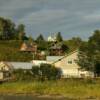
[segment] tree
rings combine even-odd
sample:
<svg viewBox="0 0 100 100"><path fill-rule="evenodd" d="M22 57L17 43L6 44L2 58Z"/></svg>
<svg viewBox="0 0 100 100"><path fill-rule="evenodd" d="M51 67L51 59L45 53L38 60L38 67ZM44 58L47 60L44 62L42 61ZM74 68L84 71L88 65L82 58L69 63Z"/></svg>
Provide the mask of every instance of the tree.
<svg viewBox="0 0 100 100"><path fill-rule="evenodd" d="M15 29L15 22L14 24L11 20L2 18L1 16L0 18L0 39L3 40L13 40L17 39L22 40L27 40L28 39L25 35L25 26L22 24L18 25L17 29L16 27Z"/></svg>
<svg viewBox="0 0 100 100"><path fill-rule="evenodd" d="M42 34L41 34L37 37L36 41L39 42L44 41L44 38Z"/></svg>
<svg viewBox="0 0 100 100"><path fill-rule="evenodd" d="M63 52L67 52L69 49L69 48L66 44L62 44L62 47L61 45Z"/></svg>
<svg viewBox="0 0 100 100"><path fill-rule="evenodd" d="M33 77L37 79L38 77L38 79L43 81L46 80L55 80L60 78L61 76L61 70L60 69L53 66L49 64L42 64L39 66L33 66L31 72L32 70L33 76Z"/></svg>
<svg viewBox="0 0 100 100"><path fill-rule="evenodd" d="M25 26L22 24L18 25L17 31L18 33L18 38L19 40L23 40L25 36Z"/></svg>
<svg viewBox="0 0 100 100"><path fill-rule="evenodd" d="M15 79L18 81L26 81L27 80L28 81L33 80L33 75L32 77L31 70L29 69L15 69L17 70L13 70L15 71L13 72L15 76Z"/></svg>
<svg viewBox="0 0 100 100"><path fill-rule="evenodd" d="M74 44L80 46L80 45L82 41L80 37L73 37L72 40Z"/></svg>
<svg viewBox="0 0 100 100"><path fill-rule="evenodd" d="M82 43L79 50L80 50L79 53L79 65L83 66L81 67L92 71L93 71L95 75L100 76L100 31L98 30L94 31L94 32L93 36L90 37L87 43Z"/></svg>
<svg viewBox="0 0 100 100"><path fill-rule="evenodd" d="M34 39L33 40L32 36L28 36L30 37L28 39L29 43L33 43Z"/></svg>
<svg viewBox="0 0 100 100"><path fill-rule="evenodd" d="M39 73L40 75L39 70L39 66L33 66L31 70L34 78L37 79L39 78Z"/></svg>
<svg viewBox="0 0 100 100"><path fill-rule="evenodd" d="M43 80L47 79L48 80L52 80L59 79L61 76L61 72L59 68L55 68L55 67L49 64L42 64L40 65L40 69L41 75Z"/></svg>
<svg viewBox="0 0 100 100"><path fill-rule="evenodd" d="M57 41L58 42L62 42L63 40L62 35L61 37L61 32L58 32L56 37Z"/></svg>
<svg viewBox="0 0 100 100"><path fill-rule="evenodd" d="M46 50L47 48L47 44L48 44L45 40L42 34L41 34L37 37L36 41L38 44L38 50L43 51L41 50Z"/></svg>
<svg viewBox="0 0 100 100"><path fill-rule="evenodd" d="M13 39L14 39L15 33L16 35L15 29L15 25L12 21L8 19L0 18L0 38L1 40L5 40L8 39L6 40Z"/></svg>

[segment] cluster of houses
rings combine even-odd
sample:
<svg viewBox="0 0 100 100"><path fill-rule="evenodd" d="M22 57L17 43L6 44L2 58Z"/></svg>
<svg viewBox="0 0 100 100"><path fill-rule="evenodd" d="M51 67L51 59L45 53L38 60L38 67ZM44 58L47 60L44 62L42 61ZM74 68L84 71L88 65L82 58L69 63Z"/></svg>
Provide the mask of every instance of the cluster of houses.
<svg viewBox="0 0 100 100"><path fill-rule="evenodd" d="M13 70L18 69L31 69L32 67L32 66L36 65L40 66L41 63L51 64L58 68L60 68L62 72L62 78L71 78L69 77L76 78L89 77L93 77L94 75L92 72L84 70L81 69L79 65L78 65L76 61L77 61L77 57L78 51L73 51L75 52L72 52L64 56L48 56L47 55L46 60L33 60L30 62L0 62L0 80L7 79L9 79L11 76L11 72L12 74Z"/></svg>
<svg viewBox="0 0 100 100"><path fill-rule="evenodd" d="M62 78L67 78L74 77L72 78L76 77L74 78L90 77L94 77L94 74L92 72L81 69L81 67L77 64L78 58L78 50L76 50L63 56L60 55L61 51L60 52L60 47L58 46L54 46L50 48L52 51L52 53L56 51L54 50L58 50L57 53L58 51L58 55L54 56L52 55L46 56L46 59L44 60L35 60L33 59L32 61L28 62L0 62L0 80L5 79L9 79L11 76L12 71L15 69L31 69L33 65L34 66L36 65L40 66L41 63L44 63L54 65L56 67L61 69L62 73ZM29 52L36 53L37 51L37 46L34 42L34 44L29 44L23 43L20 49L20 51L25 52Z"/></svg>

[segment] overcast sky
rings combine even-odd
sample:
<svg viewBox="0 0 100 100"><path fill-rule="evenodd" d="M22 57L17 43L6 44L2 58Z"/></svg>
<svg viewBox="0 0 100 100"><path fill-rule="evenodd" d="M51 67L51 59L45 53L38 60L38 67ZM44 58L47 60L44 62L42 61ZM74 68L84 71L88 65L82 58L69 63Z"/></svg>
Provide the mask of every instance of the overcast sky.
<svg viewBox="0 0 100 100"><path fill-rule="evenodd" d="M61 32L64 38L67 39L74 37L80 36L81 38L86 39L90 36L91 36L94 30L96 29L100 29L100 0L0 0L0 16L2 17L9 18L14 22L17 24L18 24L22 23L26 25L26 31L28 35L33 35L31 36L35 37L41 33L45 35L46 36L50 35L50 33Z"/></svg>

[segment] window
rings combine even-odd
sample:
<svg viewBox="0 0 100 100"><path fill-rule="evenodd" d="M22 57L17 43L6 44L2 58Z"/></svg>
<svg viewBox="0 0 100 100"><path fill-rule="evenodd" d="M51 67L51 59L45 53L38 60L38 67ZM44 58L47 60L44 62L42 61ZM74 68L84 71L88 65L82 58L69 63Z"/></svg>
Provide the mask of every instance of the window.
<svg viewBox="0 0 100 100"><path fill-rule="evenodd" d="M78 60L76 59L74 59L74 61L76 64Z"/></svg>
<svg viewBox="0 0 100 100"><path fill-rule="evenodd" d="M68 64L72 64L72 60L68 60Z"/></svg>

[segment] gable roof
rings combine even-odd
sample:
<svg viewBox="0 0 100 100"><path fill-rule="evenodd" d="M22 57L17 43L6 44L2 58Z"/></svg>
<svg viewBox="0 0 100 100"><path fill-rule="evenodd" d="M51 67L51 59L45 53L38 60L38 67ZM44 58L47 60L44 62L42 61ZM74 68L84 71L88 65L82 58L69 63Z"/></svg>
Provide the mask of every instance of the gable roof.
<svg viewBox="0 0 100 100"><path fill-rule="evenodd" d="M0 64L0 68L2 68L6 66L9 70L12 70L13 68L12 64L4 61L1 61ZM6 72L6 69L2 69L5 70Z"/></svg>
<svg viewBox="0 0 100 100"><path fill-rule="evenodd" d="M78 52L78 49L74 51L67 54L61 58L58 59L51 64L55 64L55 63L60 61L65 58L75 53L76 52Z"/></svg>
<svg viewBox="0 0 100 100"><path fill-rule="evenodd" d="M49 62L57 61L57 60L62 58L63 57L65 56L46 56L46 60Z"/></svg>
<svg viewBox="0 0 100 100"><path fill-rule="evenodd" d="M24 42L21 46L20 51L24 51L35 52L37 50L37 46L36 43L34 43Z"/></svg>

